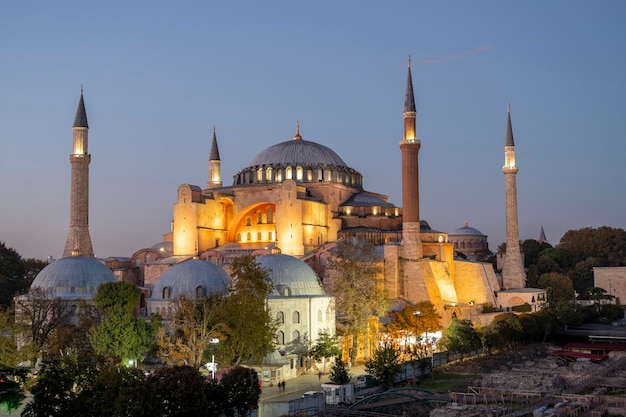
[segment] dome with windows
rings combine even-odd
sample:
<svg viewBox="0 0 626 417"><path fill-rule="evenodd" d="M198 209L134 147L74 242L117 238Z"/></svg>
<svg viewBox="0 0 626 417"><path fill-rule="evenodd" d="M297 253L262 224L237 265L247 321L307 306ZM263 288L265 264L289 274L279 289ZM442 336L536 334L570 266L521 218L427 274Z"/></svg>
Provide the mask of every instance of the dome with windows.
<svg viewBox="0 0 626 417"><path fill-rule="evenodd" d="M303 296L326 295L318 277L311 267L304 262L292 256L281 254L270 254L256 257L255 259L268 273L270 278L274 285L273 296Z"/></svg>
<svg viewBox="0 0 626 417"><path fill-rule="evenodd" d="M209 262L201 260L188 260L174 266L163 274L155 285L152 292L151 300L160 300L174 299L184 296L191 299L200 299L214 294L227 295L227 288L230 283L230 278L226 272L221 268Z"/></svg>
<svg viewBox="0 0 626 417"><path fill-rule="evenodd" d="M483 233L476 229L471 227L470 228L466 219L463 227L458 228L451 233L449 233L449 236L485 236Z"/></svg>
<svg viewBox="0 0 626 417"><path fill-rule="evenodd" d="M301 182L329 182L340 183L358 188L362 188L362 175L354 169L350 168L336 152L325 146L311 141L303 140L298 131L292 140L286 141L269 147L259 153L251 162L249 166L235 175L234 185L262 183L278 183L291 179Z"/></svg>
<svg viewBox="0 0 626 417"><path fill-rule="evenodd" d="M59 259L49 264L41 270L32 283L30 289L41 289L51 296L63 298L92 298L101 284L117 281L112 271L94 258L79 256L71 256Z"/></svg>

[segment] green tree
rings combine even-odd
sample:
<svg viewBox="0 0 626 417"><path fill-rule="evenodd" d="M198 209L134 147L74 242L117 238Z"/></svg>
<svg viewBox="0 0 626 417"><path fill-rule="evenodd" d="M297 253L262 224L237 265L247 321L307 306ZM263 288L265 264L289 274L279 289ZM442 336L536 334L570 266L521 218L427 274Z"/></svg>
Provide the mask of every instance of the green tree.
<svg viewBox="0 0 626 417"><path fill-rule="evenodd" d="M319 361L321 359L323 362L323 372L326 373L326 359L332 357L338 356L342 353L339 347L339 342L337 336L329 334L326 330L325 332L320 333L316 343L311 350L311 355L314 359Z"/></svg>
<svg viewBox="0 0 626 417"><path fill-rule="evenodd" d="M64 417L73 415L71 411L78 391L87 385L89 370L85 369L79 369L75 363L57 360L51 361L44 361L35 385L31 389L32 400L25 407L21 416L26 417Z"/></svg>
<svg viewBox="0 0 626 417"><path fill-rule="evenodd" d="M443 331L440 341L440 345L448 350L464 354L469 353L482 347L482 341L477 331L470 320L458 320L457 318L453 318L450 326Z"/></svg>
<svg viewBox="0 0 626 417"><path fill-rule="evenodd" d="M221 382L216 379L209 379L204 386L205 395L208 404L207 409L207 417L231 417L233 413L228 402L228 395L224 386Z"/></svg>
<svg viewBox="0 0 626 417"><path fill-rule="evenodd" d="M376 254L375 246L365 239L355 238L345 238L339 240L329 261L329 269L333 271L334 279L332 291L336 298L336 306L341 316L345 319L346 325L344 334L350 337L352 345L350 349L350 362L355 363L360 339L366 340L368 332L368 317L384 314L388 305L383 283L378 278L380 257Z"/></svg>
<svg viewBox="0 0 626 417"><path fill-rule="evenodd" d="M208 406L208 402L205 395L205 381L199 371L193 367L184 365L184 366L165 367L157 370L148 377L148 383L154 387L156 395L156 402L160 405L162 417L179 417L196 416L200 417L205 416Z"/></svg>
<svg viewBox="0 0 626 417"><path fill-rule="evenodd" d="M495 316L492 322L488 327L495 333L497 334L498 347L513 347L523 340L524 330L519 318L515 313L505 313Z"/></svg>
<svg viewBox="0 0 626 417"><path fill-rule="evenodd" d="M556 247L544 249L540 254L539 257L548 257L555 261L558 265L561 270L567 270L575 264L574 259L572 252L567 249L563 247L558 246Z"/></svg>
<svg viewBox="0 0 626 417"><path fill-rule="evenodd" d="M224 339L222 332L226 327L218 318L218 306L222 298L218 296L208 297L201 300L193 300L182 296L174 302L173 309L175 313L171 325L172 331L167 334L162 330L159 334L157 341L159 348L159 355L168 365L189 365L197 367L205 363L205 355L211 344L212 339Z"/></svg>
<svg viewBox="0 0 626 417"><path fill-rule="evenodd" d="M71 411L68 413L76 416L87 417L109 416L114 417L155 417L160 416L161 406L157 404L155 388L147 382L146 378L141 370L134 368L112 366L106 368L99 372L92 385L78 393L77 397L70 404Z"/></svg>
<svg viewBox="0 0 626 417"><path fill-rule="evenodd" d="M386 391L388 389L393 385L395 378L401 371L401 365L399 361L400 353L390 344L386 344L385 346L381 347L374 352L373 357L366 360L365 365L366 371L380 381Z"/></svg>
<svg viewBox="0 0 626 417"><path fill-rule="evenodd" d="M142 355L154 347L156 334L160 325L160 318L154 315L150 321L138 319L133 313L139 302L141 290L134 285L124 282L105 283L99 287L94 298L95 305L103 314L104 318L101 323L90 330L89 338L96 352L115 360L116 362L135 363L142 358Z"/></svg>
<svg viewBox="0 0 626 417"><path fill-rule="evenodd" d="M574 256L575 262L583 261L589 258L596 258L599 266L621 266L626 265L626 232L622 229L604 226L597 228L585 228L577 230L570 230L564 234L560 241L559 246L569 250Z"/></svg>
<svg viewBox="0 0 626 417"><path fill-rule="evenodd" d="M332 383L340 385L347 384L350 380L350 376L341 357L337 356L333 365L330 375L329 379Z"/></svg>
<svg viewBox="0 0 626 417"><path fill-rule="evenodd" d="M229 406L237 411L237 416L248 416L249 412L257 407L261 392L260 382L256 371L250 368L238 366L231 369L223 375L221 381L228 399Z"/></svg>
<svg viewBox="0 0 626 417"><path fill-rule="evenodd" d="M526 275L526 286L529 288L537 288L538 286L539 274L538 270L537 265L530 265L527 270Z"/></svg>
<svg viewBox="0 0 626 417"><path fill-rule="evenodd" d="M229 294L220 305L221 316L219 321L225 323L224 334L226 338L219 346L221 352L232 366L236 366L249 361L259 361L274 349L277 323L270 315L270 311L265 308L266 297L273 291L273 285L268 274L251 256L241 256L234 259L231 269L231 275L233 279Z"/></svg>
<svg viewBox="0 0 626 417"><path fill-rule="evenodd" d="M0 307L5 308L9 307L12 303L13 297L26 292L30 286L30 282L26 275L26 270L21 256L12 248L7 247L3 242L0 242Z"/></svg>
<svg viewBox="0 0 626 417"><path fill-rule="evenodd" d="M585 297L588 289L594 287L594 280L593 267L598 266L600 262L595 258L591 257L577 263L568 273L568 275L572 281L575 291Z"/></svg>
<svg viewBox="0 0 626 417"><path fill-rule="evenodd" d="M547 273L558 272L560 271L560 267L557 261L555 261L552 257L548 256L540 256L536 265L538 272L540 276Z"/></svg>
<svg viewBox="0 0 626 417"><path fill-rule="evenodd" d="M528 239L523 241L521 248L524 255L524 263L526 268L537 264L540 253L544 250L552 247L549 243L545 242L540 242L534 239Z"/></svg>
<svg viewBox="0 0 626 417"><path fill-rule="evenodd" d="M556 308L557 304L562 301L570 302L574 300L575 292L571 280L568 276L558 273L547 273L540 276L538 283L539 287L546 290L547 300L549 306Z"/></svg>

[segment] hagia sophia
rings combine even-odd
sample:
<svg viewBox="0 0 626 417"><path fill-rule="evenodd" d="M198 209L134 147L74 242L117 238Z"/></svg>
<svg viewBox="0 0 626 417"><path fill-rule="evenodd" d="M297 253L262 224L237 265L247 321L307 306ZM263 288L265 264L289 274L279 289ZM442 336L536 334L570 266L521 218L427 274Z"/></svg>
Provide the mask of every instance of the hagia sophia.
<svg viewBox="0 0 626 417"><path fill-rule="evenodd" d="M162 241L152 247L140 249L128 258L94 259L88 222L89 198L89 179L88 124L82 90L73 128L73 151L71 155L71 188L70 227L63 258L53 262L40 272L30 288L53 289L68 299L93 296L99 282L122 280L138 285L145 292L141 304L142 313L171 314L171 301L182 294L200 298L212 294L226 294L229 283L229 265L233 257L251 253L268 271L275 288L266 305L280 323L276 337L278 350L305 335L314 341L321 331L335 332L335 305L327 280L329 261L338 240L356 237L367 239L376 246L379 256L380 278L389 299L409 304L429 300L441 316L444 327L454 317L469 319L481 326L491 322L494 313L483 313L484 304L503 310L528 303L535 312L540 306L544 290L526 288L518 234L515 148L509 108L507 118L504 173L506 190L507 252L501 276L496 275L492 264L472 261L475 250L488 250L487 236L467 224L450 234L432 229L420 215L419 182L429 180L419 176L420 141L416 129L417 115L409 60L403 116L403 135L399 141L402 165L402 208L392 204L384 193L363 189L363 176L329 147L305 138L297 124L294 137L259 151L248 165L235 174L231 185L224 184L217 135L215 128L209 150L207 180L205 185L181 184L174 197L173 220Z"/></svg>

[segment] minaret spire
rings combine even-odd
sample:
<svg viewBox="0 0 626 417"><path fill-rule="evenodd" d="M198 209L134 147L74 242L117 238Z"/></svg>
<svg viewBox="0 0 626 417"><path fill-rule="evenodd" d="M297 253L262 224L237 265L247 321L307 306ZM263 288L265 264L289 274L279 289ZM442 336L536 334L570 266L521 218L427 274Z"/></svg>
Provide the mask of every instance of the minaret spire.
<svg viewBox="0 0 626 417"><path fill-rule="evenodd" d="M81 85L81 93L73 125L73 151L70 156L71 172L70 228L66 242L63 256L84 256L93 257L94 255L89 229L89 167L91 156L88 151L88 124L83 95L83 89Z"/></svg>
<svg viewBox="0 0 626 417"><path fill-rule="evenodd" d="M209 179L207 183L207 188L218 188L222 186L221 173L221 163L217 141L216 134L216 129L214 125L213 130L213 134L209 158L208 165L209 163Z"/></svg>
<svg viewBox="0 0 626 417"><path fill-rule="evenodd" d="M506 202L506 251L505 260L502 272L503 282L504 289L519 288L524 288L526 282L519 241L519 233L516 184L516 176L518 169L515 159L515 146L514 146L509 104L507 112L507 122L505 148L505 164L502 169L505 176Z"/></svg>

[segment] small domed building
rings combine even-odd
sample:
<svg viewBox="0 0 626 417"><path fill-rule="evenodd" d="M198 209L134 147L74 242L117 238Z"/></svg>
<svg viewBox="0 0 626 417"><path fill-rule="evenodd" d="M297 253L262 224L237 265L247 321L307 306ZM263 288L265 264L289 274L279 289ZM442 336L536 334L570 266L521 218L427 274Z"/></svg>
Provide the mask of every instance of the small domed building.
<svg viewBox="0 0 626 417"><path fill-rule="evenodd" d="M192 259L177 264L166 271L152 288L150 297L146 299L147 315L154 313L167 317L172 315L172 302L184 295L187 299L198 300L214 295L227 295L230 282L230 277L222 268L209 262L202 260Z"/></svg>
<svg viewBox="0 0 626 417"><path fill-rule="evenodd" d="M99 286L106 283L117 282L113 272L94 257L70 256L53 261L40 271L32 283L29 293L16 298L16 309L18 317L30 298L41 296L52 299L60 299L65 308L70 308L69 320L76 325L79 314L87 312L83 310L93 309L93 299Z"/></svg>
<svg viewBox="0 0 626 417"><path fill-rule="evenodd" d="M488 245L487 236L478 230L469 226L467 221L465 219L463 227L458 228L451 233L448 234L449 241L454 244L454 250L463 254L471 259L475 259L475 252L481 250L488 250Z"/></svg>
<svg viewBox="0 0 626 417"><path fill-rule="evenodd" d="M281 254L269 254L255 257L255 261L267 271L275 289L267 298L267 306L273 316L277 318L279 325L277 333L277 348L283 351L287 346L307 342L315 343L319 334L325 332L331 335L335 335L335 313L334 298L325 293L319 278L310 266L304 262L292 256Z"/></svg>

